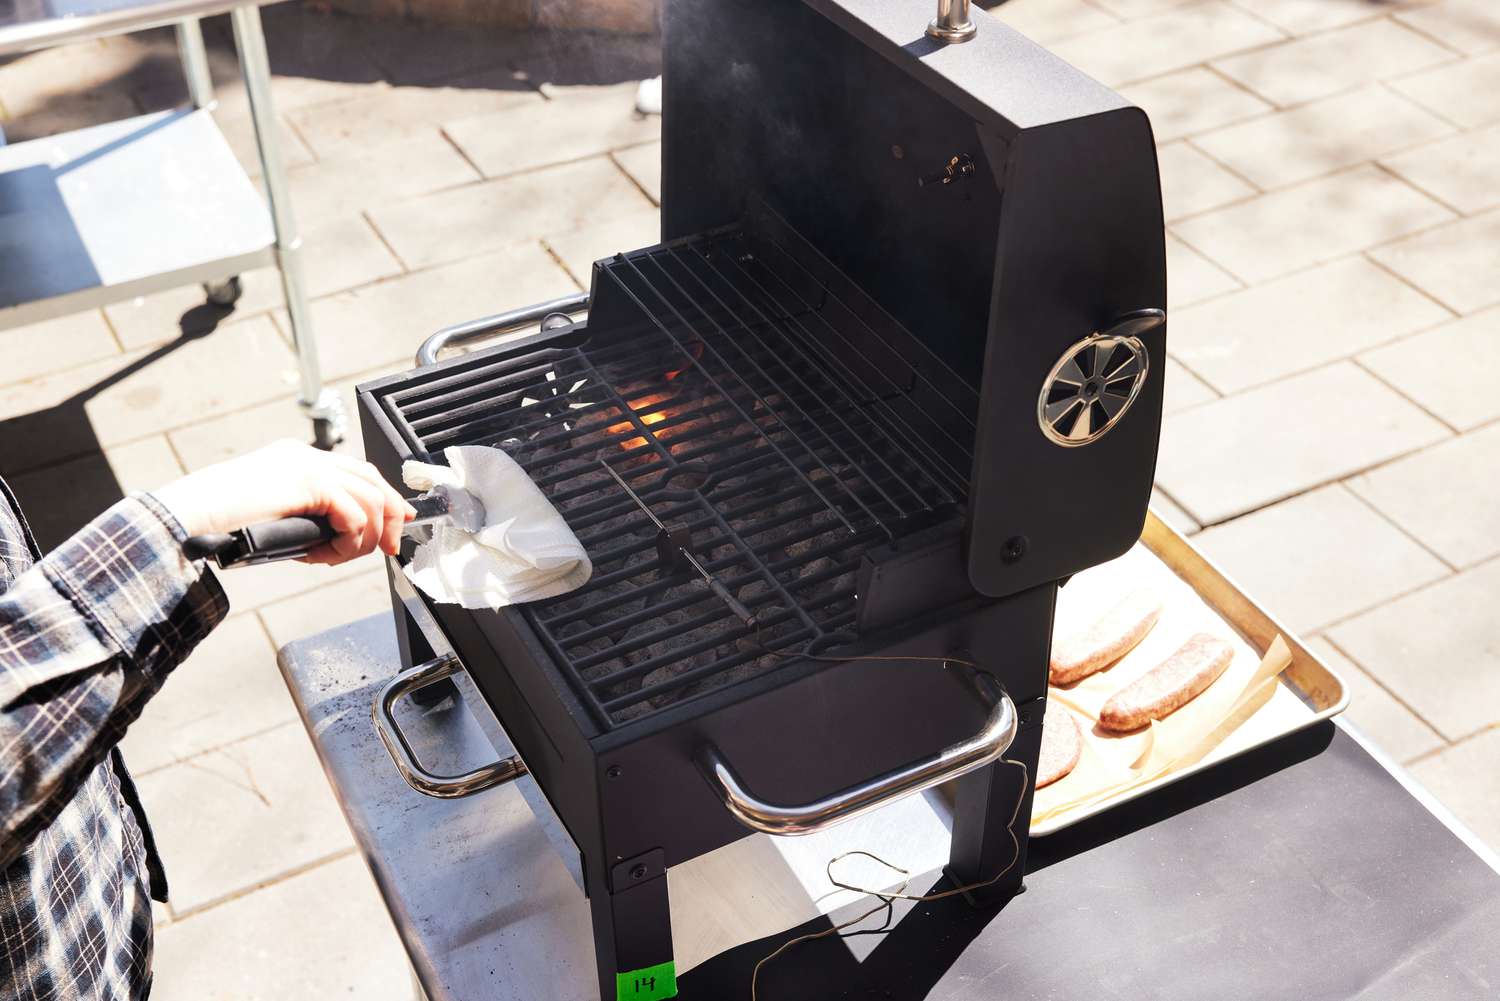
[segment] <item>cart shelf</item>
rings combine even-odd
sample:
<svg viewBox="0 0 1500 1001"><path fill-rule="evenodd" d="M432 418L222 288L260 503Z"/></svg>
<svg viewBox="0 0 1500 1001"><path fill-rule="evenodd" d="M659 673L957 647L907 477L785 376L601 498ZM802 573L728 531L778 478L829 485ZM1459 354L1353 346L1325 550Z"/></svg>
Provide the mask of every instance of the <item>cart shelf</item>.
<svg viewBox="0 0 1500 1001"><path fill-rule="evenodd" d="M173 287L218 280L274 262L274 233L266 204L244 172L208 111L187 109L150 114L0 148L0 278L0 330Z"/></svg>

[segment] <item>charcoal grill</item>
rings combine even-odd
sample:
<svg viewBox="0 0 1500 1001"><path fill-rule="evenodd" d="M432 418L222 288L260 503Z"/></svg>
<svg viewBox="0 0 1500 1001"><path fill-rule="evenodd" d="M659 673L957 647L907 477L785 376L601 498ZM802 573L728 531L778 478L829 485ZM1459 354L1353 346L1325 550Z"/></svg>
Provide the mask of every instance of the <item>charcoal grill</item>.
<svg viewBox="0 0 1500 1001"><path fill-rule="evenodd" d="M540 304L445 332L423 349L539 323L541 330L358 389L367 456L395 482L403 460L439 461L449 445L498 446L524 466L590 551L595 573L584 587L555 599L489 612L435 603L412 590L394 560L390 579L405 671L383 691L376 723L408 781L430 795L460 795L529 772L563 831L592 906L602 997L656 998L675 994L666 869L756 831L787 835L815 830L946 780L957 781L949 880L986 900L1019 890L1043 711L1054 594L1072 573L1126 551L1144 524L1161 417L1165 284L1161 201L1151 129L1143 112L979 12L960 46L929 35L912 3L880 0L669 0L664 19L663 243L598 261L587 297ZM389 711L399 698L464 671L518 749L518 758L462 776L432 776L414 759Z"/></svg>

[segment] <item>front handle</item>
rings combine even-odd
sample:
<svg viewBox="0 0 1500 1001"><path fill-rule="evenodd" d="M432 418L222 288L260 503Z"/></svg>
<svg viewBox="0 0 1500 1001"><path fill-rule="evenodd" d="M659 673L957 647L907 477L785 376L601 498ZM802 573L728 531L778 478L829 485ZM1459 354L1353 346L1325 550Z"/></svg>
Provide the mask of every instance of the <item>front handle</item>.
<svg viewBox="0 0 1500 1001"><path fill-rule="evenodd" d="M812 803L789 806L770 803L752 794L717 748L707 744L699 750L698 763L718 797L737 820L751 830L774 835L802 835L817 832L839 822L868 813L895 800L949 781L997 760L1008 749L1017 732L1018 718L1014 702L993 680L981 675L994 703L982 729L972 737L948 747L938 753Z"/></svg>
<svg viewBox="0 0 1500 1001"><path fill-rule="evenodd" d="M380 691L372 707L372 717L377 733L404 780L416 791L438 798L460 798L516 779L527 774L527 767L518 756L502 759L461 775L451 776L437 775L427 770L418 760L394 716L393 710L397 701L416 690L449 678L463 669L456 657L444 655L429 660L395 676Z"/></svg>

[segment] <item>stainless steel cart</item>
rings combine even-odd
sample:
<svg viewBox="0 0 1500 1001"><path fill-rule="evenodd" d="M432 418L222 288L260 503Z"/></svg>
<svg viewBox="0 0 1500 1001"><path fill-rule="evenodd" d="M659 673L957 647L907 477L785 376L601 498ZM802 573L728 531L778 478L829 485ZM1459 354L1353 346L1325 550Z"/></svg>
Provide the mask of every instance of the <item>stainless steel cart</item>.
<svg viewBox="0 0 1500 1001"><path fill-rule="evenodd" d="M173 24L190 97L189 107L131 118L0 148L0 205L8 206L5 226L0 229L0 330L188 284L202 283L208 302L227 306L240 296L239 273L271 263L280 270L300 371L299 405L313 422L316 443L328 448L344 436L345 417L339 396L323 386L301 261L301 239L292 210L273 109L267 53L256 0L17 0L0 4L0 56ZM199 18L229 12L249 101L266 193L264 201L237 161L210 114L215 102Z"/></svg>

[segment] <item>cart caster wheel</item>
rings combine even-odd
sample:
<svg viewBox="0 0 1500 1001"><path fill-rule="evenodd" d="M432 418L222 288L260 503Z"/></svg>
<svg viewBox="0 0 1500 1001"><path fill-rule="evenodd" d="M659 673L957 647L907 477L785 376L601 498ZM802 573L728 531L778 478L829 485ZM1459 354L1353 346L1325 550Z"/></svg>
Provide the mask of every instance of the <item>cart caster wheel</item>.
<svg viewBox="0 0 1500 1001"><path fill-rule="evenodd" d="M313 422L315 447L326 451L331 450L344 439L341 430L335 421L325 418L314 418Z"/></svg>
<svg viewBox="0 0 1500 1001"><path fill-rule="evenodd" d="M240 276L233 276L221 282L204 283L203 287L208 304L225 308L234 305L241 297L243 293L243 286Z"/></svg>

